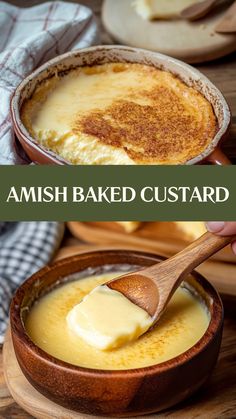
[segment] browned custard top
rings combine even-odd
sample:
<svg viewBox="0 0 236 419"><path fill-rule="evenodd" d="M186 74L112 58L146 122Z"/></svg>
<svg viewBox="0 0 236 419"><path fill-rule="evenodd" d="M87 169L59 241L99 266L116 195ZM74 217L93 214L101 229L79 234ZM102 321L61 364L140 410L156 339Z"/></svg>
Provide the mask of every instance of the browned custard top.
<svg viewBox="0 0 236 419"><path fill-rule="evenodd" d="M24 106L22 114L26 126L39 141L74 164L173 164L184 163L204 151L214 137L217 131L217 121L211 105L199 92L183 83L180 79L168 72L160 70L148 65L114 63L90 67L85 67L74 70L62 78L56 76L39 87L31 99Z"/></svg>

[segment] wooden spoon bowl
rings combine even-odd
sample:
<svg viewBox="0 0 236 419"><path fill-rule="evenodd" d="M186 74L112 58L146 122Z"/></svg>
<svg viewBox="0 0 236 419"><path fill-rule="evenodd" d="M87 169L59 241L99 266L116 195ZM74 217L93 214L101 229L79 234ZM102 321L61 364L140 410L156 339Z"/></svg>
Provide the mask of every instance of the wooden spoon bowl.
<svg viewBox="0 0 236 419"><path fill-rule="evenodd" d="M17 291L11 305L10 315L11 331L15 352L20 366L26 377L35 388L47 397L59 404L86 414L122 417L148 414L165 409L185 399L198 389L208 378L216 362L220 347L222 331L223 315L222 303L217 293L207 280L195 272L186 280L186 286L194 289L207 306L211 317L209 326L205 334L194 346L184 353L166 362L144 368L125 370L100 370L78 367L59 360L48 354L35 345L27 335L24 325L27 314L34 302L54 287L72 278L74 274L86 275L86 270L91 267L95 274L103 271L108 264L115 271L122 265L134 266L138 269L150 266L161 261L161 257L143 252L121 250L110 250L87 253L64 259L42 269L26 281Z"/></svg>

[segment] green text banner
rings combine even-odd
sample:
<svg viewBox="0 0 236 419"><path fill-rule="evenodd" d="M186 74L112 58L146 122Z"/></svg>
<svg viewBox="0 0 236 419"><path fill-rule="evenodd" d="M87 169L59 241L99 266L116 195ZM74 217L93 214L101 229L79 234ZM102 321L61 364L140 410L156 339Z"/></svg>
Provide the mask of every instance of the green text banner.
<svg viewBox="0 0 236 419"><path fill-rule="evenodd" d="M215 166L30 166L0 166L0 221L29 221L33 220L84 221L130 221L134 220L147 221L196 221L209 220L236 221L236 170L234 166L221 167Z"/></svg>

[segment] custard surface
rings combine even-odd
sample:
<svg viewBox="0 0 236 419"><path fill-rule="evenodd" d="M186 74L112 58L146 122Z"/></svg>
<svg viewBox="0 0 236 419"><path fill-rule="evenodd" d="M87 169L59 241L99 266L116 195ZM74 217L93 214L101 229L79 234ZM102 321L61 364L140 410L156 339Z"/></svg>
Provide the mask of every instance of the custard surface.
<svg viewBox="0 0 236 419"><path fill-rule="evenodd" d="M75 365L89 368L111 370L119 370L139 368L157 364L175 357L189 349L202 337L209 325L209 317L202 303L187 290L183 288L178 289L171 300L166 311L154 329L149 331L138 339L120 348L109 351L102 351L89 345L83 340L70 331L67 326L66 317L69 311L87 294L95 287L121 274L117 272L77 280L60 286L43 297L33 306L28 315L25 323L27 332L36 345L55 357Z"/></svg>
<svg viewBox="0 0 236 419"><path fill-rule="evenodd" d="M194 89L189 87L171 73L157 69L152 66L133 63L109 63L91 67L82 67L71 71L63 77L55 76L40 85L33 94L32 98L23 105L21 116L24 124L32 136L41 144L73 164L120 164L124 165L151 164L179 164L184 163L203 152L213 139L217 131L217 121L211 105L201 94Z"/></svg>

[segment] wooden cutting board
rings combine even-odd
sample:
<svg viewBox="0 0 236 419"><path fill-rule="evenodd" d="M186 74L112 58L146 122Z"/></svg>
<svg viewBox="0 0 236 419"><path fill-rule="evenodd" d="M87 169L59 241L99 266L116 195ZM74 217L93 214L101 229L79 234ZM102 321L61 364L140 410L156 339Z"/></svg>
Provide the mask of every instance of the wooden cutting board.
<svg viewBox="0 0 236 419"><path fill-rule="evenodd" d="M233 297L236 297L236 266L235 264L219 262L215 261L209 261L202 264L197 270L211 282L221 294ZM119 249L119 248L131 250L141 250L140 247L136 247L135 245L124 244L121 246L114 245L85 245L71 246L65 247L60 249L55 259L59 259L77 254L91 251L113 249ZM153 249L152 253L160 254L160 252L155 252Z"/></svg>
<svg viewBox="0 0 236 419"><path fill-rule="evenodd" d="M79 419L92 418L92 416L81 414L66 409L49 400L38 392L28 381L23 374L20 368L14 352L10 331L8 330L6 334L3 350L3 361L4 375L9 391L14 399L21 407L35 418L40 419Z"/></svg>
<svg viewBox="0 0 236 419"><path fill-rule="evenodd" d="M190 63L198 63L222 57L236 50L236 34L224 34L216 33L214 29L223 17L227 8L231 3L226 0L224 5L218 7L206 17L196 22L189 22L182 20L162 21L158 20L150 22L143 19L136 13L132 6L133 0L104 0L102 15L103 23L106 29L113 38L121 44L157 51L172 56Z"/></svg>
<svg viewBox="0 0 236 419"><path fill-rule="evenodd" d="M108 245L106 244L119 245L124 245L135 246L135 248L140 248L140 250L153 251L165 256L170 256L178 252L189 244L189 241L181 239L181 233L176 226L175 223L167 222L146 222L141 224L140 228L132 233L127 233L114 222L88 222L84 223L80 222L68 222L67 225L73 236L88 243L93 244ZM212 259L222 261L236 263L236 259L229 246L216 254Z"/></svg>

